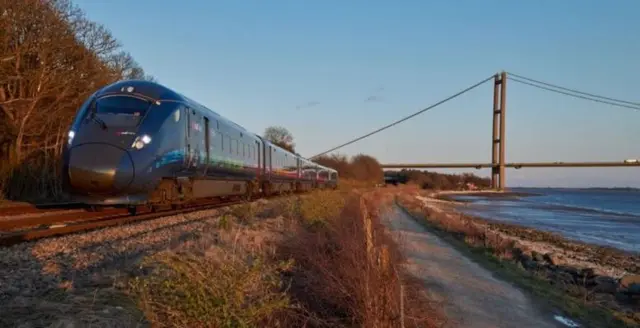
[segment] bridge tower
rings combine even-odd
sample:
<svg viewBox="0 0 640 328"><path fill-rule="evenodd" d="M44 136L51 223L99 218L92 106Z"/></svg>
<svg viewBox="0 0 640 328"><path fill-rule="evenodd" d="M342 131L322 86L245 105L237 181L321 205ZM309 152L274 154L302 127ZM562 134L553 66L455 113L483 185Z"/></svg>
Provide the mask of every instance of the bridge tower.
<svg viewBox="0 0 640 328"><path fill-rule="evenodd" d="M505 165L506 163L505 153L506 129L506 121L505 117L506 111L506 97L507 75L504 71L494 76L493 120L492 145L492 149L491 188L502 191L506 185Z"/></svg>

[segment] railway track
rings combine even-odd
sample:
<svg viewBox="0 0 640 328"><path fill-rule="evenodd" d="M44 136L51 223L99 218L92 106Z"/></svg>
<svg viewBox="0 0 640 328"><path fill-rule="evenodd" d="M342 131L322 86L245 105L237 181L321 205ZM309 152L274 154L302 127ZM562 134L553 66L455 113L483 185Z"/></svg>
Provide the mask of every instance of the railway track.
<svg viewBox="0 0 640 328"><path fill-rule="evenodd" d="M114 226L155 219L168 216L229 206L244 203L244 200L236 199L225 201L215 199L215 200L200 201L190 204L178 209L170 209L153 211L142 206L137 209L137 215L131 215L127 209L115 208L109 208L99 212L77 212L60 215L54 215L18 218L0 221L0 247L7 247L29 241L50 237L63 235Z"/></svg>
<svg viewBox="0 0 640 328"><path fill-rule="evenodd" d="M80 209L84 207L81 203L48 203L46 204L20 205L12 206L0 207L0 217L14 216L18 215L33 214L56 212L66 211L74 209Z"/></svg>

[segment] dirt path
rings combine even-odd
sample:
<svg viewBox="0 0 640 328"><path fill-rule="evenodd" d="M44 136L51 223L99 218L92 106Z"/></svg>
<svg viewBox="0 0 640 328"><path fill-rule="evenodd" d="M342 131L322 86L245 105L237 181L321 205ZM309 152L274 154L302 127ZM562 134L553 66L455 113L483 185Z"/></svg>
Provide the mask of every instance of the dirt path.
<svg viewBox="0 0 640 328"><path fill-rule="evenodd" d="M386 223L403 248L404 252L409 259L408 269L416 276L423 280L430 295L435 299L444 301L445 310L454 327L572 327L554 319L553 313L541 313L523 293L512 285L494 278L490 272L468 259L448 244L429 232L399 208L394 208L388 216Z"/></svg>

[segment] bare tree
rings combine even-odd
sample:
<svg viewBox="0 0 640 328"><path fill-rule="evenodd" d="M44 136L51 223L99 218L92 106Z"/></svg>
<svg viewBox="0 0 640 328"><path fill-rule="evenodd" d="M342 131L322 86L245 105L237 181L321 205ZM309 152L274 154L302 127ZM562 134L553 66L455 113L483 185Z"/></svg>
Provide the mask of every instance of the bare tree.
<svg viewBox="0 0 640 328"><path fill-rule="evenodd" d="M295 145L293 141L293 137L289 131L285 128L280 126L271 126L266 128L263 137L273 143L283 148L295 153Z"/></svg>
<svg viewBox="0 0 640 328"><path fill-rule="evenodd" d="M121 46L105 27L88 20L82 11L68 0L0 0L0 160L0 169L5 172L34 166L31 172L41 173L47 170L53 175L66 135L66 131L77 109L88 96L100 87L120 79L139 78L151 79L128 53L121 51ZM0 188L3 181L0 176Z"/></svg>

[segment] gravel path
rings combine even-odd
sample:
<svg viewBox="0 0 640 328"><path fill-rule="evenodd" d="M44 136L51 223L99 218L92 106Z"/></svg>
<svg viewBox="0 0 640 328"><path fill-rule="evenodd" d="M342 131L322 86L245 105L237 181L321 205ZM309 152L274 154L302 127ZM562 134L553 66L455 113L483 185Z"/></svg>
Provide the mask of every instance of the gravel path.
<svg viewBox="0 0 640 328"><path fill-rule="evenodd" d="M444 302L448 318L460 327L569 327L556 320L553 313L544 313L535 308L532 303L522 292L511 285L495 278L491 273L465 257L446 243L429 232L398 208L394 207L388 216L387 223L409 259L408 270L423 280L431 297Z"/></svg>
<svg viewBox="0 0 640 328"><path fill-rule="evenodd" d="M136 264L143 257L175 246L186 241L207 235L209 237L218 235L218 217L229 210L229 208L183 214L119 227L114 227L71 236L64 236L21 244L8 248L0 248L0 327L33 327L42 325L35 323L16 324L24 321L24 316L29 316L30 311L42 312L42 308L51 308L50 301L68 297L69 293L77 293L80 302L96 302L96 297L85 299L88 292L113 287L123 275L134 276L142 273ZM110 307L104 307L104 311L126 311L115 303ZM56 307L51 311L66 311ZM69 307L67 311L78 311ZM109 298L117 298L114 294Z"/></svg>

